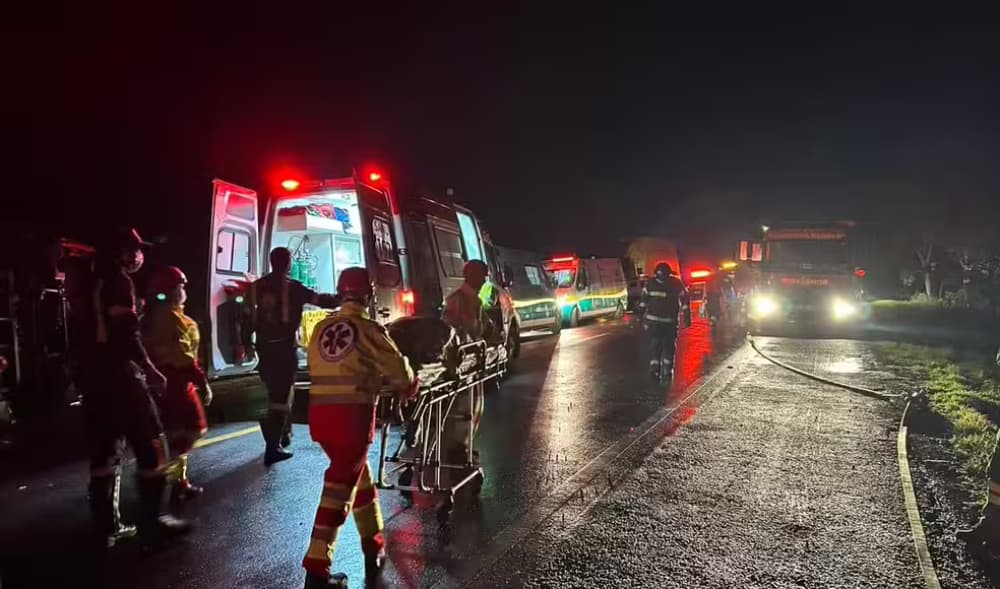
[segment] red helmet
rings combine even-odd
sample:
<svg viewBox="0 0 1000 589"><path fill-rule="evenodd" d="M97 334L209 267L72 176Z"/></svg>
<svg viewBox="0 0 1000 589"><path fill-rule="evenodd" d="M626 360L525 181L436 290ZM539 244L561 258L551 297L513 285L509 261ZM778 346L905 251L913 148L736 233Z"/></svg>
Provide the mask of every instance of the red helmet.
<svg viewBox="0 0 1000 589"><path fill-rule="evenodd" d="M373 295L373 289L370 276L367 270L361 267L350 267L343 270L339 277L337 287L337 294L344 298L355 298Z"/></svg>
<svg viewBox="0 0 1000 589"><path fill-rule="evenodd" d="M166 294L173 291L177 286L187 284L187 278L183 271L177 267L173 266L169 266L156 271L153 275L150 280L148 289L151 296L162 300Z"/></svg>

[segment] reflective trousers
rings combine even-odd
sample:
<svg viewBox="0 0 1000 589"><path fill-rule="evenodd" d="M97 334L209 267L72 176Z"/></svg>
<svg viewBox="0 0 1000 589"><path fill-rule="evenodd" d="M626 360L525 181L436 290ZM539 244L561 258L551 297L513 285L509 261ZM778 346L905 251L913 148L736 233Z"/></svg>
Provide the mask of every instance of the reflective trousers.
<svg viewBox="0 0 1000 589"><path fill-rule="evenodd" d="M348 515L352 511L361 539L363 553L373 556L384 548L383 520L371 471L367 460L368 450L374 434L374 408L370 405L336 405L310 408L310 426L313 439L319 443L331 462L324 475L323 489L303 567L312 574L322 577L329 575L338 534Z"/></svg>
<svg viewBox="0 0 1000 589"><path fill-rule="evenodd" d="M322 577L329 575L338 534L349 512L353 512L365 555L376 554L384 547L383 520L371 471L367 461L368 444L353 447L321 444L332 463L325 473L323 489L313 528L308 550L303 561L303 567L309 572Z"/></svg>
<svg viewBox="0 0 1000 589"><path fill-rule="evenodd" d="M677 323L671 323L647 321L647 335L649 339L650 355L650 368L658 368L662 359L667 365L672 366L674 362L677 334Z"/></svg>

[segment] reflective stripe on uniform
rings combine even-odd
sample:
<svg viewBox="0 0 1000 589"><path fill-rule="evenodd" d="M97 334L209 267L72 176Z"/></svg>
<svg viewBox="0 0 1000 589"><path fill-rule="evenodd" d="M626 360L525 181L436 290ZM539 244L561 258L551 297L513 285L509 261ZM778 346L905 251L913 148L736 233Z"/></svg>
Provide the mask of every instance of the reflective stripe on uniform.
<svg viewBox="0 0 1000 589"><path fill-rule="evenodd" d="M286 413L290 412L291 408L289 403L272 403L269 405L269 409L277 412Z"/></svg>
<svg viewBox="0 0 1000 589"><path fill-rule="evenodd" d="M668 295L668 293L664 291L648 291L647 294L648 296L666 298Z"/></svg>
<svg viewBox="0 0 1000 589"><path fill-rule="evenodd" d="M663 317L652 315L647 313L644 317L648 320L656 322L665 323L676 323L676 318Z"/></svg>

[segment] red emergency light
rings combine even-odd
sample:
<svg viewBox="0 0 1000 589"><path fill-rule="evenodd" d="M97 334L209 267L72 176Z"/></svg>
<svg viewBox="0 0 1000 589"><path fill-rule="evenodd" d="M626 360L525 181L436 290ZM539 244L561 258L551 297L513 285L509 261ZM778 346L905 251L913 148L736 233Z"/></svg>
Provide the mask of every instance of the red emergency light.
<svg viewBox="0 0 1000 589"><path fill-rule="evenodd" d="M289 178L281 181L280 183L281 187L287 191L293 191L299 189L300 183L298 180Z"/></svg>
<svg viewBox="0 0 1000 589"><path fill-rule="evenodd" d="M368 172L368 177L371 182L379 182L383 177L382 173L376 170Z"/></svg>
<svg viewBox="0 0 1000 589"><path fill-rule="evenodd" d="M712 273L708 270L694 270L690 272L690 279L698 279L705 278L709 277Z"/></svg>
<svg viewBox="0 0 1000 589"><path fill-rule="evenodd" d="M571 262L577 259L573 256L565 256L553 258L549 261L553 263Z"/></svg>
<svg viewBox="0 0 1000 589"><path fill-rule="evenodd" d="M866 272L865 269L859 267L855 269L854 273L856 277L860 278L864 278L866 276Z"/></svg>
<svg viewBox="0 0 1000 589"><path fill-rule="evenodd" d="M411 290L404 290L400 292L400 301L404 316L411 316L415 314L415 293Z"/></svg>

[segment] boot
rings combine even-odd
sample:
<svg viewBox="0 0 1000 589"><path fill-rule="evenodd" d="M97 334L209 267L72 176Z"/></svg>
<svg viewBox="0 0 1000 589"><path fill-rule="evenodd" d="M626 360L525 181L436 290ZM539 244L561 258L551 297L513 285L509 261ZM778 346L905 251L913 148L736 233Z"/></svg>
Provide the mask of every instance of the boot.
<svg viewBox="0 0 1000 589"><path fill-rule="evenodd" d="M274 411L269 411L265 418L261 420L261 429L266 445L264 460L266 466L291 458L293 454L284 450L281 445L281 440L287 419L287 414Z"/></svg>
<svg viewBox="0 0 1000 589"><path fill-rule="evenodd" d="M204 489L191 483L188 476L188 468L189 456L185 454L177 458L177 481L172 485L171 494L171 503L177 504L195 499L203 493Z"/></svg>
<svg viewBox="0 0 1000 589"><path fill-rule="evenodd" d="M332 574L327 577L318 576L307 572L304 589L348 589L348 578L346 574L342 573L336 573Z"/></svg>
<svg viewBox="0 0 1000 589"><path fill-rule="evenodd" d="M165 477L139 477L138 482L138 491L140 500L142 516L139 532L146 548L155 550L171 539L189 532L192 528L192 524L187 520L177 518L167 513L164 507L165 501L166 481Z"/></svg>
<svg viewBox="0 0 1000 589"><path fill-rule="evenodd" d="M89 500L91 511L98 534L107 548L112 548L120 542L135 536L137 532L136 526L123 523L120 518L119 502L120 498L120 472L107 477L96 477L91 479L89 487Z"/></svg>
<svg viewBox="0 0 1000 589"><path fill-rule="evenodd" d="M280 447L287 448L291 446L293 440L293 436L290 421L286 419L284 424L284 428L281 436L279 442Z"/></svg>

